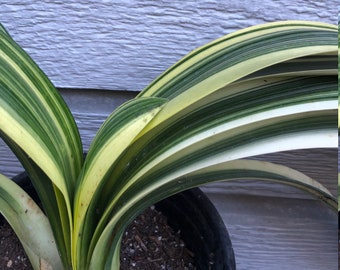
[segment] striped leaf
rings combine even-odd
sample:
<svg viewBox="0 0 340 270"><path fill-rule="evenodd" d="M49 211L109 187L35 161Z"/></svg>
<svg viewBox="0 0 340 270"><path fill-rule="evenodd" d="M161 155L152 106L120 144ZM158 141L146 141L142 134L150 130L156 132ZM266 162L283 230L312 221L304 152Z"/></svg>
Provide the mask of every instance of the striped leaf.
<svg viewBox="0 0 340 270"><path fill-rule="evenodd" d="M16 149L15 153L22 159L24 155L19 153L25 153L25 160L21 160L26 169L32 177L33 182L39 194L45 209L51 209L55 211L47 214L50 216L55 215L59 216L59 222L51 224L54 232L61 230L62 239L57 240L58 244L62 242L66 253L70 259L70 246L72 223L72 216L71 203L77 179L82 163L82 147L79 134L73 118L68 108L52 84L30 57L17 45L5 31L0 31L0 132L12 149ZM55 192L49 194L49 199L44 193L44 189L51 189ZM43 173L47 177L38 177ZM55 208L57 204L57 213ZM52 202L53 206L49 206Z"/></svg>
<svg viewBox="0 0 340 270"><path fill-rule="evenodd" d="M212 49L219 41L213 43L195 51L168 71L138 96L159 96L171 99L160 112L142 132L119 160L114 172L102 190L99 202L94 205L104 213L97 227L90 249L89 258L96 258L97 252L105 254L109 252L109 244L105 239L107 235L100 238L108 223L118 213L124 215L122 208L124 206L130 218L147 197L157 196L158 200L170 194L199 184L193 181L186 185L178 185L172 189L167 185L178 178L184 178L191 173L225 162L258 154L294 149L317 147L336 147L337 143L336 129L337 115L337 53L336 31L333 26L295 22L290 24L285 23L271 24L245 31L222 39L228 40L228 45ZM243 37L247 46L264 38L270 47L264 47L260 43L250 49L240 48L245 54L239 52L240 37L246 32L247 36ZM114 226L117 235L115 239L119 242L120 236L115 225L124 226L128 220L118 218ZM232 55L241 58L229 67L230 47L236 48ZM167 186L163 193L159 193L163 186ZM282 47L282 42L287 39L287 43ZM300 188L305 188L304 183L300 183ZM152 193L153 186L158 192ZM235 38L235 46L230 40ZM126 205L136 200L136 204ZM309 32L302 36L301 32ZM116 254L111 250L110 255ZM227 51L227 56L222 56Z"/></svg>
<svg viewBox="0 0 340 270"><path fill-rule="evenodd" d="M196 94L206 95L234 81L241 79L250 74L279 63L309 55L326 54L335 54L335 42L334 38L337 33L337 27L332 25L327 24L297 21L282 22L270 23L252 27L239 31L221 38L197 49L186 56L170 68L141 92L139 96L156 96L172 98L182 94L182 98L189 96L196 91ZM202 88L206 89L203 91L197 91Z"/></svg>
<svg viewBox="0 0 340 270"><path fill-rule="evenodd" d="M179 171L183 168L189 170L203 164L243 158L248 156L292 149L315 147L335 147L337 138L335 132L337 97L336 91L337 83L332 77L312 78L303 78L299 79L278 81L272 84L263 84L259 86L255 83L246 84L249 88L237 88L246 90L242 96L240 92L230 97L221 93L215 96L215 101L211 102L200 110L188 113L175 124L157 129L158 133L152 136L145 135L134 143L116 168L123 168L123 165L129 163L129 167L120 171L116 169L110 183L101 194L102 205L106 205L105 202L112 200L119 206L126 198L122 196L122 201L118 203L121 195L129 189L138 190L140 186L153 181L157 181L157 177ZM223 90L233 90L231 87ZM220 98L226 96L225 100ZM163 110L167 109L167 104Z"/></svg>
<svg viewBox="0 0 340 270"><path fill-rule="evenodd" d="M299 172L288 167L267 162L252 160L235 160L237 161L224 162L202 169L197 170L178 178L174 178L170 181L165 181L161 183L154 182L147 188L142 188L135 192L133 199L129 199L115 214L103 231L94 251L89 269L97 269L98 265L102 269L116 269L119 264L119 255L116 248L120 242L120 235L124 232L126 225L134 219L136 215L142 211L148 206L166 197L193 186L216 181L225 181L253 179L287 184L294 187L300 188L313 194L323 201L335 211L337 207L337 201L326 188L307 176ZM101 257L107 257L109 260L103 261ZM117 235L113 240L112 235Z"/></svg>
<svg viewBox="0 0 340 270"><path fill-rule="evenodd" d="M49 221L39 207L31 198L10 179L0 174L0 182L2 183L0 186L0 212L9 222L11 226L20 240L26 253L29 258L32 265L35 269L49 269L50 266L54 269L61 269L62 265L54 239Z"/></svg>
<svg viewBox="0 0 340 270"><path fill-rule="evenodd" d="M91 203L96 206L96 202L101 195L101 189L110 174L114 173L116 161L129 145L162 108L166 100L161 98L144 98L136 99L126 103L113 113L104 123L98 132L89 150L84 166L75 198L74 235L74 254L73 258L77 259L72 263L76 269L85 269L87 257L88 247L93 232L94 224L99 211L96 207L89 210L88 207Z"/></svg>
<svg viewBox="0 0 340 270"><path fill-rule="evenodd" d="M48 218L49 222L53 225L52 228L61 258L63 261L64 265L70 265L71 261L69 243L70 239L65 239L64 236L63 230L60 230L64 225L65 229L69 229L69 224L62 224L61 216L55 213L59 213L59 208L55 192L56 192L55 188L53 184L46 174L41 171L41 170L16 144L4 135L2 137L4 140L11 148L18 158L28 174L38 194L44 210ZM70 231L66 234L70 237ZM64 209L67 209L65 205Z"/></svg>

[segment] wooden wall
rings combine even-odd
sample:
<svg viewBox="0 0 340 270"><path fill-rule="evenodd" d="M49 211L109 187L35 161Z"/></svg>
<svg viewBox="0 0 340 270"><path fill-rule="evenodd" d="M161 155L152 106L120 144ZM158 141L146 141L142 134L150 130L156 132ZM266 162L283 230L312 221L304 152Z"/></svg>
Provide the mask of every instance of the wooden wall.
<svg viewBox="0 0 340 270"><path fill-rule="evenodd" d="M92 88L120 90L140 90L163 71L190 51L214 39L239 29L261 23L282 20L313 20L337 24L338 1L334 0L190 0L179 0L168 1L160 0L110 0L65 0L0 0L1 22L9 31L16 41L26 49L58 87Z"/></svg>

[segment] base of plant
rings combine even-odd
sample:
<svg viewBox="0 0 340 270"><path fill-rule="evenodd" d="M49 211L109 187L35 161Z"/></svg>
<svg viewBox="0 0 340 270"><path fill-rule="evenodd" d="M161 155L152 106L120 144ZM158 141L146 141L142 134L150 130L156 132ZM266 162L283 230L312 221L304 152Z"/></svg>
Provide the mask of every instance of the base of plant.
<svg viewBox="0 0 340 270"><path fill-rule="evenodd" d="M148 208L133 221L127 229L122 240L121 253L121 270L140 269L214 269L235 270L235 260L231 242L227 230L221 217L212 203L204 193L197 187L189 190L179 193L159 202L154 206ZM0 269L7 269L28 270L32 269L15 234L11 230L6 222L7 227L0 227L0 241L4 241L8 244L1 242L0 249ZM37 203L39 200L28 176L24 173L16 176L13 180L23 188ZM0 215L0 225L5 221Z"/></svg>
<svg viewBox="0 0 340 270"><path fill-rule="evenodd" d="M150 207L135 219L126 231L123 239L121 251L121 270L138 269L188 269L186 270L196 269L194 262L194 255L191 251L187 249L185 244L180 237L180 231L175 232L167 223L167 217L153 207ZM6 221L0 228L0 269L32 270L33 269L17 237Z"/></svg>

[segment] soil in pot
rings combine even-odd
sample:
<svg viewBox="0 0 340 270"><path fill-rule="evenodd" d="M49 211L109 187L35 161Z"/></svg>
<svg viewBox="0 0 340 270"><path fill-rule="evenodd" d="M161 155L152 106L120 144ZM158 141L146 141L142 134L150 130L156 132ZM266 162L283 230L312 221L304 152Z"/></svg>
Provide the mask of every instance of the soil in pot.
<svg viewBox="0 0 340 270"><path fill-rule="evenodd" d="M152 207L147 209L133 221L126 231L122 240L121 257L121 269L125 270L138 269L156 270L165 269L170 269L174 270L187 269L187 270L196 269L194 265L194 255L191 251L187 249L183 241L180 237L180 231L175 232L168 224L166 216ZM6 221L0 228L0 269L30 270L32 268L19 241Z"/></svg>
<svg viewBox="0 0 340 270"><path fill-rule="evenodd" d="M121 269L143 269L147 270L160 269L178 270L195 269L235 270L235 258L231 242L223 220L210 200L199 188L193 188L167 198L156 204L156 210L152 206L135 219L126 231L121 248ZM4 243L14 234L6 229L0 227L0 269L30 269L27 258L23 257L23 253L9 254L9 250L17 250L17 246L12 249ZM27 175L23 173L12 179L23 188L34 200L38 201L37 195ZM13 246L13 240L8 243ZM6 233L2 237L1 233Z"/></svg>

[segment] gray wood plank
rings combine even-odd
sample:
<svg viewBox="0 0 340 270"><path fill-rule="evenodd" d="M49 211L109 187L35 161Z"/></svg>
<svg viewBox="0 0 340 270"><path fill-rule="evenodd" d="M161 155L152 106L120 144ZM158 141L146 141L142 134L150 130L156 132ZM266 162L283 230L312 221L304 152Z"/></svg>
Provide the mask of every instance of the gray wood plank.
<svg viewBox="0 0 340 270"><path fill-rule="evenodd" d="M314 200L293 199L246 195L211 193L208 189L204 189L215 204L226 224L234 249L238 270L256 269L273 270L298 270L303 269L324 270L337 269L338 251L337 245L338 241L337 234L337 214L319 202Z"/></svg>
<svg viewBox="0 0 340 270"><path fill-rule="evenodd" d="M256 24L281 20L311 20L337 24L337 0L299 0L295 1L277 0L232 0L224 1L212 0L198 1L194 0L180 1L102 1L78 0L56 1L12 0L1 0L1 21L16 41L23 46L58 87L83 87L88 88L141 90L162 72L190 51L216 38L239 29Z"/></svg>

